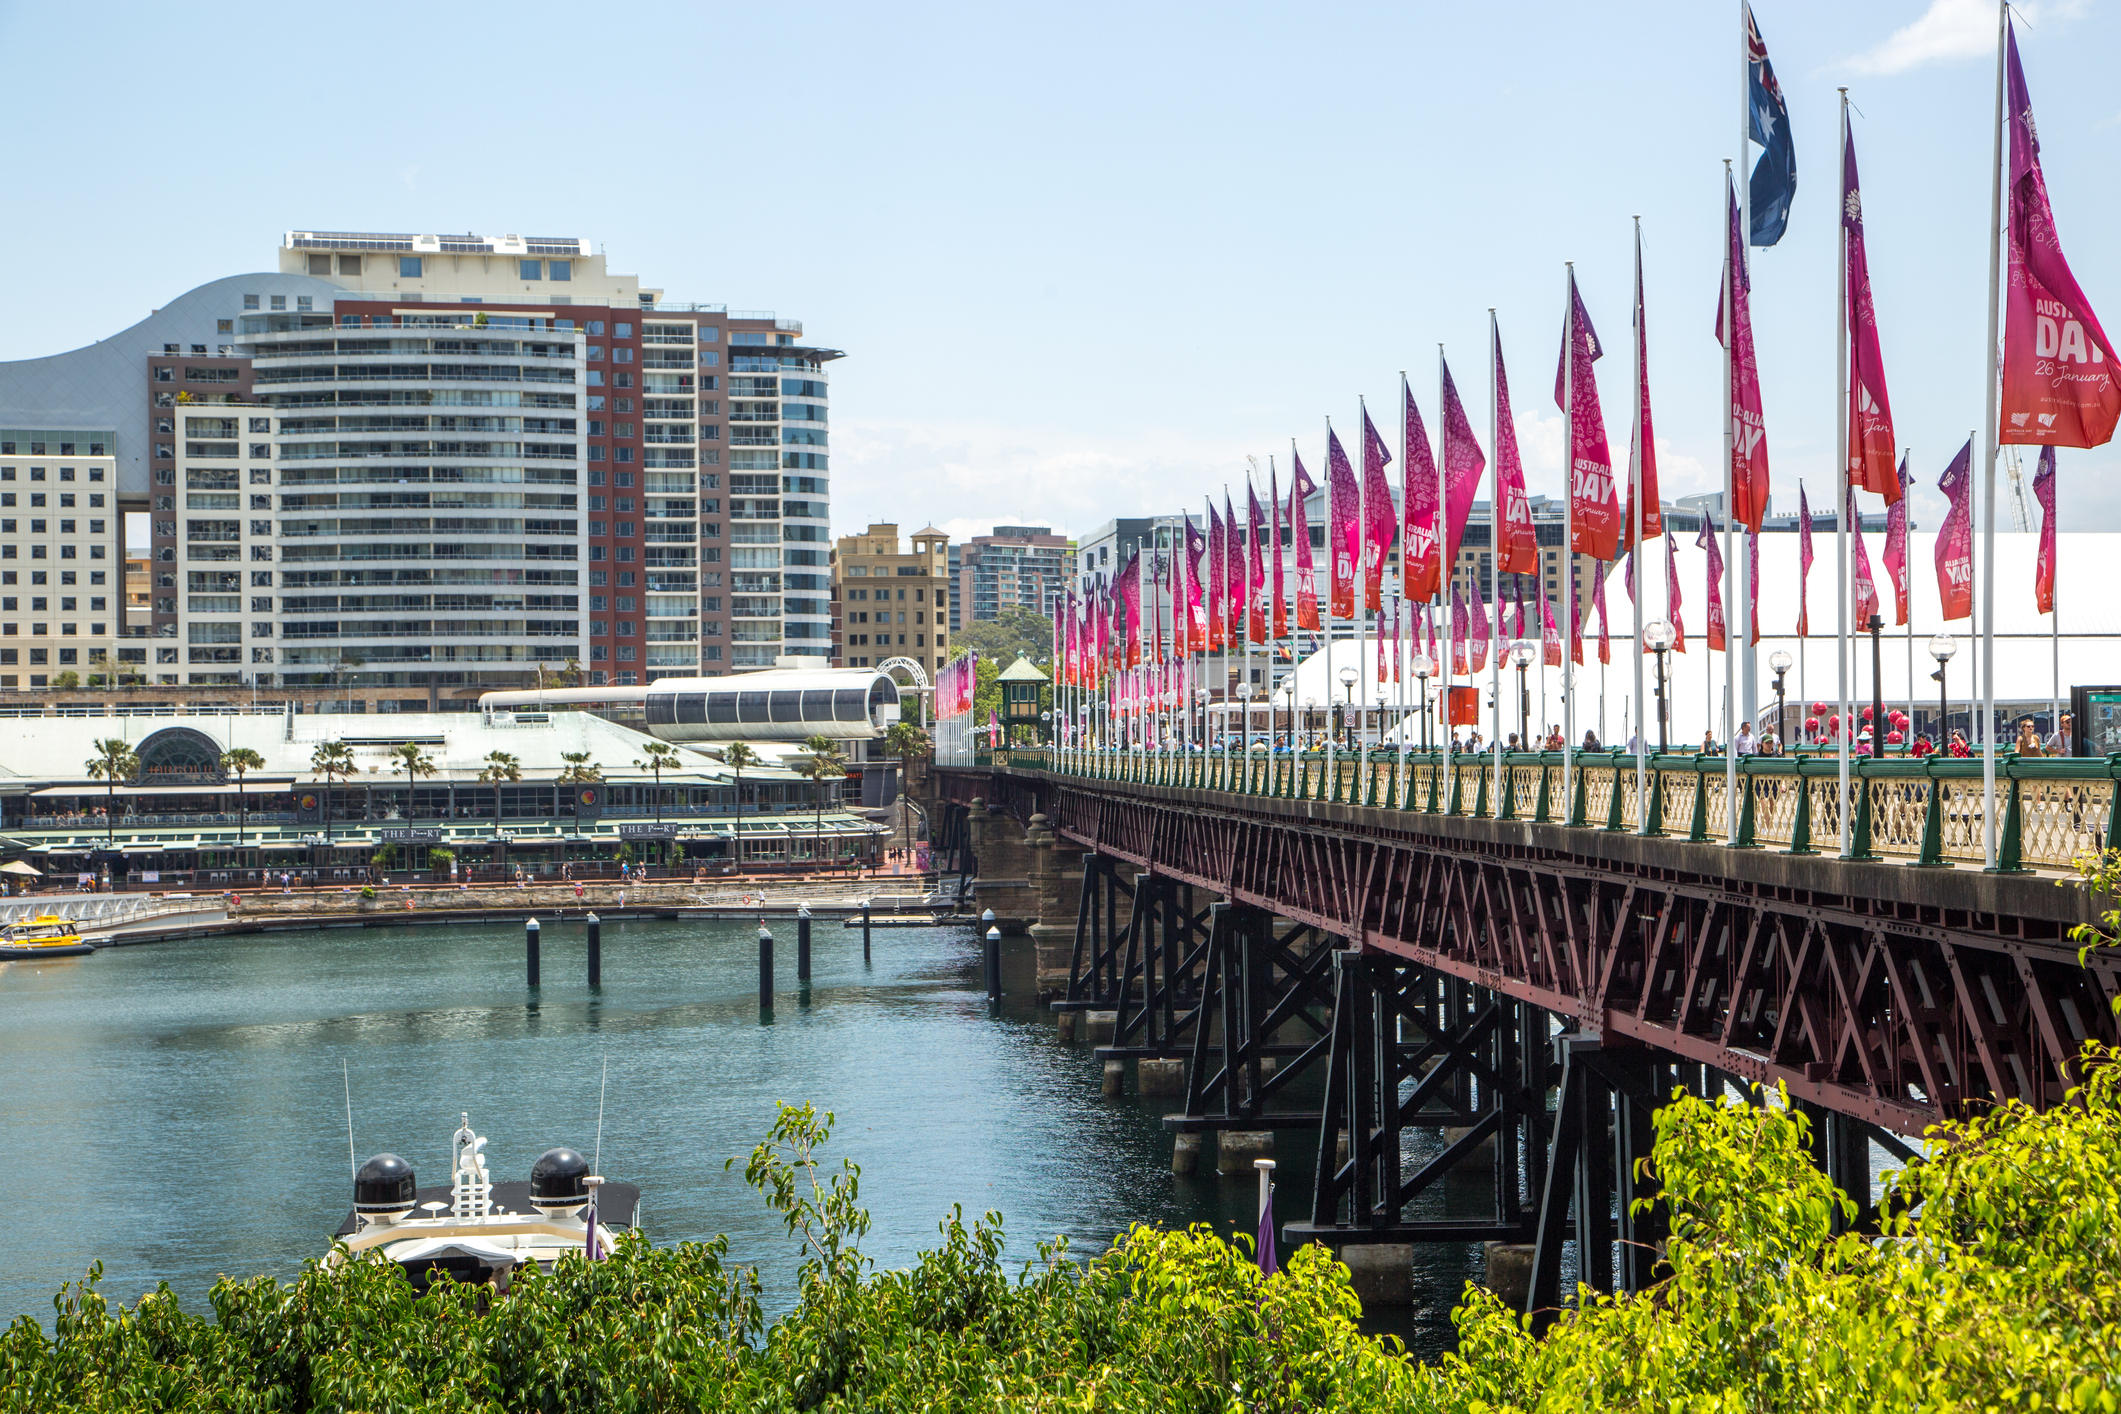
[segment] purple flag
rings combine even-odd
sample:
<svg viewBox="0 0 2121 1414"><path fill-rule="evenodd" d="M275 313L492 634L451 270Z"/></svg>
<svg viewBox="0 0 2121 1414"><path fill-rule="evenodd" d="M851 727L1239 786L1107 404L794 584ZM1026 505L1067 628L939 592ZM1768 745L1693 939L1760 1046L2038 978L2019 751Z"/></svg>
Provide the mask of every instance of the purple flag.
<svg viewBox="0 0 2121 1414"><path fill-rule="evenodd" d="M1441 363L1443 405L1441 410L1444 475L1448 484L1447 503L1448 520L1444 564L1454 571L1465 527L1487 464L1446 363Z"/></svg>
<svg viewBox="0 0 2121 1414"><path fill-rule="evenodd" d="M1808 636L1808 574L1814 559L1811 516L1804 486L1800 481L1799 526L1800 573L1800 608L1796 631L1799 636Z"/></svg>
<svg viewBox="0 0 2121 1414"><path fill-rule="evenodd" d="M2051 444L2042 448L2033 484L2035 495L2041 506L2043 515L2036 569L2036 602L2039 614L2053 612L2057 544L2055 471L2056 467L2055 449Z"/></svg>
<svg viewBox="0 0 2121 1414"><path fill-rule="evenodd" d="M1562 353L1558 362L1554 396L1569 422L1567 453L1568 488L1571 506L1571 550L1604 561L1616 556L1620 533L1620 507L1592 364L1604 353L1571 274ZM1564 405L1565 396L1573 398L1573 406Z"/></svg>
<svg viewBox="0 0 2121 1414"><path fill-rule="evenodd" d="M1973 564L1971 494L1971 461L1972 437L1941 475L1938 487L1948 500L1948 512L1936 540L1934 553L1943 619L1969 618L1972 614Z"/></svg>
<svg viewBox="0 0 2121 1414"><path fill-rule="evenodd" d="M1329 430L1327 459L1329 531L1327 541L1330 576L1330 616L1353 620L1356 612L1356 580L1362 554L1362 526L1359 514L1360 492L1353 468L1335 432Z"/></svg>
<svg viewBox="0 0 2121 1414"><path fill-rule="evenodd" d="M1398 511L1393 503L1385 470L1392 458L1364 407L1362 411L1363 472L1362 491L1362 570L1365 608L1378 613L1382 608L1382 578L1384 565L1397 530Z"/></svg>
<svg viewBox="0 0 2121 1414"><path fill-rule="evenodd" d="M1842 217L1845 234L1847 315L1851 340L1847 472L1851 484L1884 496L1889 503L1897 501L1901 491L1894 467L1894 430L1880 352L1877 320L1867 266L1860 186L1851 131L1845 136Z"/></svg>
<svg viewBox="0 0 2121 1414"><path fill-rule="evenodd" d="M1725 610L1721 590L1724 566L1713 517L1704 512L1702 527L1697 536L1697 547L1705 549L1707 557L1706 591L1707 595L1708 647L1710 651L1727 650Z"/></svg>
<svg viewBox="0 0 2121 1414"><path fill-rule="evenodd" d="M1438 476L1419 410L1403 375L1402 380L1403 414L1403 513L1401 579L1409 598L1424 602L1439 595L1443 574L1437 539Z"/></svg>
<svg viewBox="0 0 2121 1414"><path fill-rule="evenodd" d="M1266 1191L1259 1216L1257 1256L1262 1274L1269 1276L1276 1274L1280 1269L1277 1256L1272 1191L1273 1186L1270 1180L1266 1185Z"/></svg>
<svg viewBox="0 0 2121 1414"><path fill-rule="evenodd" d="M1901 493L1888 508L1886 540L1882 557L1896 594L1896 625L1906 625L1909 621L1908 510L1905 495L1911 483L1906 458L1903 454L1897 473Z"/></svg>
<svg viewBox="0 0 2121 1414"><path fill-rule="evenodd" d="M1667 615L1674 632L1673 652L1685 652L1685 636L1681 612L1682 606L1682 594L1676 567L1676 535L1668 533L1663 538L1667 548Z"/></svg>
<svg viewBox="0 0 2121 1414"><path fill-rule="evenodd" d="M1854 590L1855 628L1859 631L1868 630L1870 618L1879 612L1879 603L1872 570L1855 501L1854 486L1850 484L1846 511L1852 539L1852 578Z"/></svg>
<svg viewBox="0 0 2121 1414"><path fill-rule="evenodd" d="M1486 605L1478 574L1468 576L1471 589L1470 603L1471 625L1470 662L1472 671L1477 674L1485 669L1489 651L1490 627Z"/></svg>

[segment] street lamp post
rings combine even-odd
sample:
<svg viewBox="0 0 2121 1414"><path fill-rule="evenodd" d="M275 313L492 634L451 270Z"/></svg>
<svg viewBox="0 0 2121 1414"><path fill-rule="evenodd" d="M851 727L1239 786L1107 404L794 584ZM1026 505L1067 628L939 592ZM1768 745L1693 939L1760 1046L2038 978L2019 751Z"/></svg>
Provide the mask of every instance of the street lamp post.
<svg viewBox="0 0 2121 1414"><path fill-rule="evenodd" d="M1948 702L1946 666L1956 652L1956 639L1948 633L1940 633L1931 639L1928 650L1938 666L1930 677L1939 684L1940 700L1940 712L1936 734L1936 745L1940 752L1945 751L1948 728Z"/></svg>
<svg viewBox="0 0 2121 1414"><path fill-rule="evenodd" d="M1353 688L1359 675L1354 667L1343 667L1339 671L1337 676L1344 689L1346 699L1342 715L1343 735L1347 751L1353 752L1355 748L1352 719L1352 700Z"/></svg>
<svg viewBox="0 0 2121 1414"><path fill-rule="evenodd" d="M1519 676L1520 720L1519 748L1522 752L1530 750L1529 729L1529 693L1526 673L1538 650L1529 640L1520 639L1510 649L1510 659Z"/></svg>
<svg viewBox="0 0 2121 1414"><path fill-rule="evenodd" d="M1881 634L1885 622L1881 614L1872 613L1867 624L1872 639L1873 653L1873 676L1874 696L1872 726L1872 758L1880 760L1884 759L1887 733L1882 693Z"/></svg>
<svg viewBox="0 0 2121 1414"><path fill-rule="evenodd" d="M1791 654L1784 650L1778 650L1770 656L1769 663L1775 674L1774 688L1777 699L1777 726L1778 746L1786 751L1785 675L1794 662Z"/></svg>
<svg viewBox="0 0 2121 1414"><path fill-rule="evenodd" d="M1433 663L1425 652L1417 652L1413 659L1413 671L1419 682L1421 694L1422 748L1425 753L1431 749L1428 685L1428 681L1433 671Z"/></svg>
<svg viewBox="0 0 2121 1414"><path fill-rule="evenodd" d="M1659 619L1645 626L1643 632L1643 643L1657 655L1657 680L1656 693L1659 728L1659 753L1663 754L1668 751L1669 702L1667 690L1666 655L1671 649L1675 640L1673 626L1667 621Z"/></svg>
<svg viewBox="0 0 2121 1414"><path fill-rule="evenodd" d="M1237 695L1240 701L1243 718L1241 733L1241 750L1249 763L1249 741L1250 719L1249 705L1254 693L1253 685L1248 681L1238 684Z"/></svg>

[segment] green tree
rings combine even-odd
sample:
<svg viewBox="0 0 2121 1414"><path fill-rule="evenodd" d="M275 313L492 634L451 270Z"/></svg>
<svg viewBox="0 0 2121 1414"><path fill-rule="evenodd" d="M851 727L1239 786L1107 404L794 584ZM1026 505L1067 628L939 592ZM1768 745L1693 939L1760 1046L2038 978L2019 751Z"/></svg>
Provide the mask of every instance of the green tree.
<svg viewBox="0 0 2121 1414"><path fill-rule="evenodd" d="M816 733L804 742L805 761L798 769L812 781L814 805L814 857L822 839L822 787L825 781L835 779L845 780L847 761L836 740Z"/></svg>
<svg viewBox="0 0 2121 1414"><path fill-rule="evenodd" d="M1020 655L1051 673L1053 624L1051 619L1028 608L1019 606L1002 612L994 619L969 622L956 632L953 642L954 656L965 651L978 651L983 663L993 659L999 667L1005 667Z"/></svg>
<svg viewBox="0 0 2121 1414"><path fill-rule="evenodd" d="M905 762L923 759L933 752L932 742L927 732L917 724L902 719L887 728L884 737L885 750L888 754Z"/></svg>
<svg viewBox="0 0 2121 1414"><path fill-rule="evenodd" d="M741 864L742 854L742 774L745 766L757 766L761 759L752 747L738 741L721 749L719 756L723 763L731 767L735 774L735 837L734 862Z"/></svg>
<svg viewBox="0 0 2121 1414"><path fill-rule="evenodd" d="M219 755L219 764L224 771L232 772L238 777L239 813L239 847L245 842L247 830L247 798L244 791L245 777L248 771L263 769L266 763L263 757L253 749L245 747L233 747Z"/></svg>
<svg viewBox="0 0 2121 1414"><path fill-rule="evenodd" d="M334 740L321 743L313 750L311 768L313 778L321 777L326 783L321 802L323 821L328 844L331 838L332 811L331 792L334 783L354 779L359 769L354 760L351 747L342 741Z"/></svg>
<svg viewBox="0 0 2121 1414"><path fill-rule="evenodd" d="M408 775L408 793L404 817L408 822L414 818L414 797L417 787L417 780L421 775L432 776L438 769L435 762L429 757L418 743L407 742L393 749L390 755L397 768L406 770Z"/></svg>
<svg viewBox="0 0 2121 1414"><path fill-rule="evenodd" d="M655 821L660 826L662 799L660 785L661 776L665 770L675 771L682 768L683 762L681 755L673 746L660 741L650 740L643 747L643 758L632 762L633 769L650 771L654 777L655 809Z"/></svg>
<svg viewBox="0 0 2121 1414"><path fill-rule="evenodd" d="M107 820L108 842L114 845L115 811L114 786L119 779L132 779L140 769L139 758L128 742L121 738L110 738L96 741L91 745L97 754L86 762L86 769L91 779L104 779L107 783Z"/></svg>
<svg viewBox="0 0 2121 1414"><path fill-rule="evenodd" d="M520 761L515 755L495 749L487 754L484 766L475 779L494 788L495 804L495 830L497 835L502 821L501 794L500 787L504 784L519 782L521 778Z"/></svg>
<svg viewBox="0 0 2121 1414"><path fill-rule="evenodd" d="M55 689L71 690L79 687L81 681L79 673L73 670L64 670L54 675L51 680L50 686Z"/></svg>
<svg viewBox="0 0 2121 1414"><path fill-rule="evenodd" d="M555 779L562 784L592 783L602 780L600 764L590 759L592 754L587 751L561 753L561 759L567 764Z"/></svg>

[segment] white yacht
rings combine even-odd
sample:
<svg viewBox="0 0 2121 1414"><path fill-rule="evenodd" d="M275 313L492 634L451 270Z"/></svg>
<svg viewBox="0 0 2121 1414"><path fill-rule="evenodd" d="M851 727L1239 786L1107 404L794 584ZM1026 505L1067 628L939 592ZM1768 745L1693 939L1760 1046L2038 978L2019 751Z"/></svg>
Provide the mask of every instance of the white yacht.
<svg viewBox="0 0 2121 1414"><path fill-rule="evenodd" d="M334 1234L335 1244L326 1265L373 1252L398 1266L417 1290L423 1291L437 1275L506 1291L516 1271L534 1262L547 1272L566 1252L580 1252L593 1261L610 1254L617 1233L634 1227L640 1196L637 1186L604 1181L576 1150L560 1146L547 1151L532 1165L528 1182L493 1182L487 1167L484 1138L473 1133L466 1114L451 1141L452 1178L449 1187L419 1188L413 1166L395 1153L378 1154L361 1165L355 1176L353 1209Z"/></svg>

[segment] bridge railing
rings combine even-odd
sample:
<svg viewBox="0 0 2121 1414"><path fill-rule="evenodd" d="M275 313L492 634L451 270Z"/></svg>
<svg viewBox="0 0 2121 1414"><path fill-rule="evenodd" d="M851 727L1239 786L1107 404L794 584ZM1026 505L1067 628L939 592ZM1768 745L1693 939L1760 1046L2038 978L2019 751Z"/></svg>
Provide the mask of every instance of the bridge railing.
<svg viewBox="0 0 2121 1414"><path fill-rule="evenodd" d="M1985 863L1987 805L1981 760L1944 757L1852 761L1850 790L1842 795L1837 756L1803 753L1740 760L1735 834L1723 755L1652 754L1645 763L1645 788L1639 790L1635 757L1621 752L1575 752L1565 800L1563 752L1528 753L1494 754L1361 752L1241 753L1015 748L979 754L977 765L1041 770L1092 780L1639 833L1800 853L1840 854L1843 811L1851 816L1850 858L1889 857L1932 866ZM2004 754L1997 763L2000 869L2067 868L2078 857L2121 846L2121 758L2040 759Z"/></svg>

